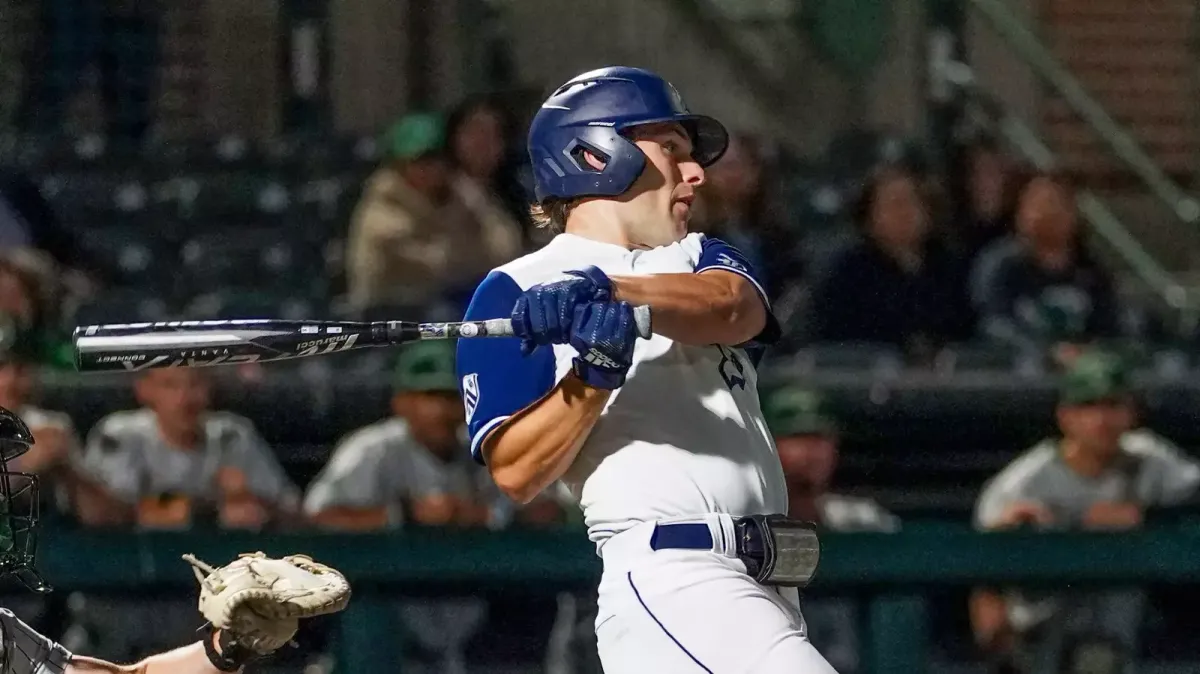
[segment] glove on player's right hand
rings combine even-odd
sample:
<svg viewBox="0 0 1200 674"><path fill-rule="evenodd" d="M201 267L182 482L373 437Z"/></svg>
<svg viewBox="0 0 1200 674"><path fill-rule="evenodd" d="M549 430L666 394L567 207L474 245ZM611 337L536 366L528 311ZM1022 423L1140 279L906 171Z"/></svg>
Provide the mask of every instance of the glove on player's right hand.
<svg viewBox="0 0 1200 674"><path fill-rule="evenodd" d="M594 265L581 270L573 270L565 273L574 278L532 286L518 298L511 315L515 335L521 339L521 353L528 356L539 346L568 343L576 309L586 303L609 301L612 295L612 284L606 274Z"/></svg>
<svg viewBox="0 0 1200 674"><path fill-rule="evenodd" d="M570 344L581 354L573 360L573 373L591 387L612 390L622 387L627 372L631 366L637 333L633 309L630 304L623 302L596 302L577 307L570 332Z"/></svg>

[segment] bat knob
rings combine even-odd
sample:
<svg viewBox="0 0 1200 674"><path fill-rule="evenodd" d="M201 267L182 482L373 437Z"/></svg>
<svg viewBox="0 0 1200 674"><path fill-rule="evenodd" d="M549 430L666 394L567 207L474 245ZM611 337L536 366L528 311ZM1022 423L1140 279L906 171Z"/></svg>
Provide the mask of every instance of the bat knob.
<svg viewBox="0 0 1200 674"><path fill-rule="evenodd" d="M638 336L644 339L648 339L653 336L651 308L647 305L641 305L633 308L633 314Z"/></svg>

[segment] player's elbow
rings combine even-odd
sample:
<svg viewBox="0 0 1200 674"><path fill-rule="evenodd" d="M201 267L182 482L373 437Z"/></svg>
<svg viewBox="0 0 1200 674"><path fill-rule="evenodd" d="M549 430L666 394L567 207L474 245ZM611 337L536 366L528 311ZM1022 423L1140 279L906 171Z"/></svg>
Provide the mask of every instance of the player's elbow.
<svg viewBox="0 0 1200 674"><path fill-rule="evenodd" d="M505 496L520 505L526 505L533 501L542 490L544 486L530 471L522 469L518 466L491 467L491 474L494 482Z"/></svg>
<svg viewBox="0 0 1200 674"><path fill-rule="evenodd" d="M709 313L716 319L713 342L732 346L745 343L754 339L767 327L768 313L755 285L743 276L718 270L704 274L719 283L720 292L713 295Z"/></svg>

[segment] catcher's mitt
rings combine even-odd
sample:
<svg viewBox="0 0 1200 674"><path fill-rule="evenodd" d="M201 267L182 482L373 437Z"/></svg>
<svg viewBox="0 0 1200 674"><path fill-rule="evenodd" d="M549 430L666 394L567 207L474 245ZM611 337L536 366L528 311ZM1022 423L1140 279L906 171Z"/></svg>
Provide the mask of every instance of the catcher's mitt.
<svg viewBox="0 0 1200 674"><path fill-rule="evenodd" d="M349 584L341 573L304 555L293 555L278 559L269 558L262 552L244 554L227 566L215 568L189 554L182 556L192 567L200 586L199 610L212 625L237 637L238 643L260 654L267 654L289 643L297 630L299 619L339 612L347 606L351 592Z"/></svg>

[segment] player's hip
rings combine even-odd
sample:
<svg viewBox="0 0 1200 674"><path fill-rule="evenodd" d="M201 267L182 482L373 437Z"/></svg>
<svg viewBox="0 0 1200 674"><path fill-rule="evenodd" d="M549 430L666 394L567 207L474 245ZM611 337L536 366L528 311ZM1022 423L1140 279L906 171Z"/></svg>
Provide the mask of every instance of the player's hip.
<svg viewBox="0 0 1200 674"><path fill-rule="evenodd" d="M677 563L719 562L722 566L750 577L761 584L794 588L806 586L815 572L819 559L819 540L813 524L789 519L781 515L734 516L722 511L689 518L675 518L640 523L597 542L606 573L616 573L644 566Z"/></svg>
<svg viewBox="0 0 1200 674"><path fill-rule="evenodd" d="M758 516L741 518L722 513L711 513L700 517L642 523L609 538L599 547L605 570L599 588L600 616L603 620L608 606L613 614L640 577L652 586L654 594L677 595L685 591L703 603L709 595L721 605L735 599L765 599L790 612L798 612L798 587L803 587L816 568L816 535L805 525Z"/></svg>
<svg viewBox="0 0 1200 674"><path fill-rule="evenodd" d="M599 588L596 623L598 646L606 674L649 671L680 672L830 672L808 642L796 588L763 585L750 576L733 548L710 550L661 549L639 555L635 538L648 545L651 536L632 529L615 537L604 545L605 568Z"/></svg>

